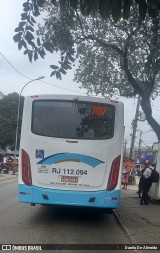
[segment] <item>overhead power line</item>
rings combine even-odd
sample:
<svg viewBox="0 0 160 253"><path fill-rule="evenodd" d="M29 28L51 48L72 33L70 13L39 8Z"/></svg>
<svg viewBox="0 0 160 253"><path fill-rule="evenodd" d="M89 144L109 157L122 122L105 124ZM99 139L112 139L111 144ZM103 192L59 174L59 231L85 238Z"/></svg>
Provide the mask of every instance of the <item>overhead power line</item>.
<svg viewBox="0 0 160 253"><path fill-rule="evenodd" d="M5 55L0 52L0 54L9 65L20 75L28 79L29 80L33 80L33 78L31 78L25 75L16 68L12 65L14 64L11 64L9 60L4 56ZM81 92L66 88L53 84L45 81L39 80L39 81L54 87L68 91L73 92L74 92L84 95L88 95L85 93Z"/></svg>
<svg viewBox="0 0 160 253"><path fill-rule="evenodd" d="M145 147L150 147L150 146L149 142L147 145L142 139L142 142L147 146Z"/></svg>
<svg viewBox="0 0 160 253"><path fill-rule="evenodd" d="M19 74L24 77L30 80L32 80L32 79L26 76L13 66L5 56L0 52L0 54L9 65Z"/></svg>
<svg viewBox="0 0 160 253"><path fill-rule="evenodd" d="M50 83L45 81L39 80L39 81L49 85L52 86L59 88L64 90L69 91L75 92L80 94L90 96L88 95L85 93L84 93L77 91L66 88L58 86L59 85L54 85Z"/></svg>

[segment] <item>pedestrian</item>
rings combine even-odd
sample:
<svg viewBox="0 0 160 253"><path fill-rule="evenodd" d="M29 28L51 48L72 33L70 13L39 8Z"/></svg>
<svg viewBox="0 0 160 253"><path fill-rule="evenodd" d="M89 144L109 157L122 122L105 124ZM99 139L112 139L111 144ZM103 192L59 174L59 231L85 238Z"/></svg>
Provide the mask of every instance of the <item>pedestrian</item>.
<svg viewBox="0 0 160 253"><path fill-rule="evenodd" d="M139 176L140 176L138 187L138 192L137 192L140 198L142 198L142 191L143 181L144 177L143 174L145 170L145 168L143 168L140 172Z"/></svg>
<svg viewBox="0 0 160 253"><path fill-rule="evenodd" d="M3 163L3 156L4 155L0 154L0 163Z"/></svg>
<svg viewBox="0 0 160 253"><path fill-rule="evenodd" d="M148 205L148 201L149 197L148 198L148 193L151 187L152 183L152 181L150 179L151 174L153 169L154 169L151 165L150 161L148 160L147 159L145 163L146 167L143 173L142 189L143 193L142 194L142 200L141 198L140 204L144 204L143 203L147 205Z"/></svg>
<svg viewBox="0 0 160 253"><path fill-rule="evenodd" d="M3 165L6 165L7 161L7 159L6 155L4 155L3 160Z"/></svg>
<svg viewBox="0 0 160 253"><path fill-rule="evenodd" d="M129 176L129 172L127 167L126 165L122 172L122 180L123 188L121 189L127 189Z"/></svg>

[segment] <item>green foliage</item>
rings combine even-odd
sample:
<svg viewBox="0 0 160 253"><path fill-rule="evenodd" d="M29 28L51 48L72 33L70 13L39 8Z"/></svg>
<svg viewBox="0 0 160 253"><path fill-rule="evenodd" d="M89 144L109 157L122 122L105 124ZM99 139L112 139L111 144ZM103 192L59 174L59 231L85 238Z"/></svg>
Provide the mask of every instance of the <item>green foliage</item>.
<svg viewBox="0 0 160 253"><path fill-rule="evenodd" d="M16 93L12 93L2 98L4 99L0 100L0 145L3 147L5 147L5 145L9 145L13 147L14 147L15 141L16 129L17 115L18 103L19 99L19 95ZM24 97L21 97L20 110L20 114L19 121L20 123L19 126L18 141L19 143L21 124L22 114Z"/></svg>
<svg viewBox="0 0 160 253"><path fill-rule="evenodd" d="M139 11L140 19L143 20L145 19L147 11L147 4L145 0L140 0L139 3Z"/></svg>
<svg viewBox="0 0 160 253"><path fill-rule="evenodd" d="M117 91L124 96L134 96L138 93L142 96L158 95L159 89L160 52L159 48L160 42L160 29L158 11L160 6L158 0L152 0L148 1L144 0L108 0L104 1L98 0L57 0L53 1L47 0L28 0L23 5L24 11L21 15L22 20L16 30L17 34L14 36L14 40L18 45L19 50L24 49L24 54L28 56L30 63L34 58L35 62L40 57L44 59L47 51L51 53L60 51L60 57L59 66L55 65L50 65L52 70L51 75L60 80L72 66L76 57L79 58L79 67L76 72L75 80L82 83L82 85L90 91L113 94ZM36 36L34 32L35 17L40 14L43 10L47 11L48 15L44 22L44 26L39 25ZM150 16L149 10L153 14ZM145 19L145 23L141 21Z"/></svg>
<svg viewBox="0 0 160 253"><path fill-rule="evenodd" d="M24 9L24 13L21 14L21 20L30 19L30 12L32 12L35 17L39 16L46 2L50 3L54 6L59 5L62 12L63 12L68 8L75 10L75 11L80 10L81 14L84 16L95 15L100 14L101 18L105 19L109 17L108 16L112 15L115 22L116 22L123 16L124 19L128 19L130 15L130 7L134 5L136 3L139 9L139 17L142 21L146 17L147 11L152 18L153 12L156 16L160 9L160 4L159 0L148 0L150 1L144 0L99 0L52 0L48 1L44 0L29 0L23 4ZM36 23L32 16L30 21L28 22L30 22ZM124 14L121 16L122 12Z"/></svg>
<svg viewBox="0 0 160 253"><path fill-rule="evenodd" d="M160 87L159 83L160 77L160 69L158 63L160 56L160 52L159 48L160 42L159 27L156 19L152 20L149 15L145 22L140 23L136 19L137 11L132 10L132 15L127 22L122 20L115 24L112 20L108 20L108 22L102 21L100 18L83 20L83 31L87 31L86 40L81 41L78 46L77 56L79 59L79 65L75 74L75 81L82 83L82 86L90 92L96 92L96 95L100 93L104 95L108 94L111 95L117 93L122 96L133 97L137 94L141 94L141 97L147 96L147 98L156 96L160 91ZM91 37L93 29L95 35Z"/></svg>
<svg viewBox="0 0 160 253"><path fill-rule="evenodd" d="M121 10L123 1L121 0L113 0L112 3L113 1L112 8L112 16L114 21L116 22L120 19L121 15Z"/></svg>
<svg viewBox="0 0 160 253"><path fill-rule="evenodd" d="M46 55L46 51L52 53L59 50L61 51L61 61L59 61L60 66L55 69L51 74L51 76L55 75L57 79L61 79L61 74L66 74L66 70L71 69L71 64L74 60L74 52L75 54L74 47L72 37L70 34L69 27L72 21L71 16L75 14L70 10L68 11L67 15L61 17L62 19L56 22L52 22L55 20L48 20L46 23L46 28L51 30L52 28L55 32L51 38L45 37L44 36L40 39L41 35L44 31L39 30L39 36L35 34L34 25L36 22L33 16L37 17L40 13L41 9L44 5L46 1L42 0L29 0L23 4L23 13L21 14L21 18L22 22L20 22L18 27L15 30L16 34L13 38L16 43L18 43L18 50L24 49L24 55L28 55L29 61L32 62L33 58L36 62L39 56L44 59L45 55ZM59 1L60 7L64 12L67 7L67 1ZM52 4L55 5L58 1L52 1ZM76 6L71 0L71 5Z"/></svg>
<svg viewBox="0 0 160 253"><path fill-rule="evenodd" d="M28 56L30 63L34 58L35 62L39 56L44 60L47 50L51 53L59 51L61 52L61 61L59 62L60 66L53 72L52 71L51 76L55 75L59 79L61 79L61 74L66 74L67 70L71 69L72 63L74 60L74 44L73 39L69 30L74 27L76 22L75 18L77 13L81 14L86 17L93 16L101 17L104 21L105 20L112 17L114 22L118 22L122 18L127 21L131 15L131 10L136 7L139 9L139 19L144 20L148 13L150 17L154 18L158 15L160 8L160 4L159 0L152 0L148 1L144 0L104 0L106 1L100 0L28 0L23 3L23 11L24 11L21 15L21 21L18 26L15 30L16 34L13 38L16 43L18 43L18 50L24 49L24 54ZM50 10L53 14L53 18L50 17L46 23L46 29L49 30L53 29L52 38L49 36L43 36L40 41L41 34L45 33L42 29L38 31L35 36L35 32L34 25L37 23L34 17L38 17L43 12L45 8L50 14ZM136 18L138 21L138 14ZM60 13L60 16L57 14Z"/></svg>
<svg viewBox="0 0 160 253"><path fill-rule="evenodd" d="M111 10L110 12L113 2L112 0L105 1L101 0L99 2L99 11L100 15L104 20L108 18L110 16L111 12Z"/></svg>

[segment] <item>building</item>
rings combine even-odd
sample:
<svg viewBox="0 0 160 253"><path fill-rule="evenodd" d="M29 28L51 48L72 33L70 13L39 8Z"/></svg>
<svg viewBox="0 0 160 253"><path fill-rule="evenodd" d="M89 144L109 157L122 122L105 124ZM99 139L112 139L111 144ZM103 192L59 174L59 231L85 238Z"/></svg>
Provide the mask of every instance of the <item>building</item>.
<svg viewBox="0 0 160 253"><path fill-rule="evenodd" d="M153 161L153 152L151 151L144 151L146 152L142 152L139 158L139 162L143 164L145 164L145 161L148 160L149 160L151 164Z"/></svg>

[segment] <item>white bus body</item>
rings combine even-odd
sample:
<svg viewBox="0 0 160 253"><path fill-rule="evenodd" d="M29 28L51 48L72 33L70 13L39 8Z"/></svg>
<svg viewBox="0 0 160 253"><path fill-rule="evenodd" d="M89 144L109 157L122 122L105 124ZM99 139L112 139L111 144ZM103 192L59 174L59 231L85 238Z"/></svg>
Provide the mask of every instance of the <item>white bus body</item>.
<svg viewBox="0 0 160 253"><path fill-rule="evenodd" d="M124 112L123 103L109 99L84 96L60 95L39 95L39 96L25 97L21 134L20 152L19 187L18 193L19 201L34 204L68 205L72 206L91 207L111 210L119 206L120 196L122 165L122 151L124 131Z"/></svg>

